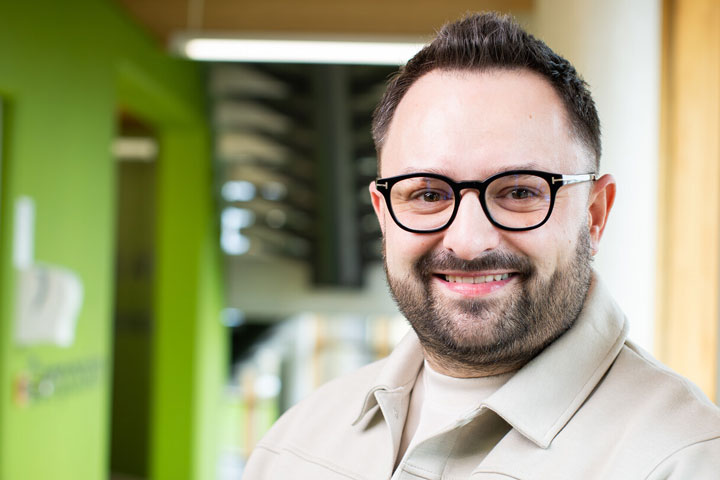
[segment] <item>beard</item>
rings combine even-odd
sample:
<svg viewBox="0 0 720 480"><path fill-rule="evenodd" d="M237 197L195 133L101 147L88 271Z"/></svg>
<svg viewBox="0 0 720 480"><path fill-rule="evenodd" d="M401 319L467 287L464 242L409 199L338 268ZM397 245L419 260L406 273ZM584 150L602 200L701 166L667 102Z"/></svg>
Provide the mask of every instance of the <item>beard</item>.
<svg viewBox="0 0 720 480"><path fill-rule="evenodd" d="M549 278L541 278L535 266L528 257L507 252L493 251L470 261L463 260L447 252L424 254L415 264L410 275L399 279L390 274L385 260L385 268L391 292L399 308L414 329L427 356L449 370L465 372L468 376L482 372L493 374L518 369L529 361L572 326L580 313L590 286L592 255L588 227L584 226L580 233L574 255L566 264L558 267ZM512 270L516 277L516 292L499 298L451 300L432 289L434 271L472 272L480 271Z"/></svg>

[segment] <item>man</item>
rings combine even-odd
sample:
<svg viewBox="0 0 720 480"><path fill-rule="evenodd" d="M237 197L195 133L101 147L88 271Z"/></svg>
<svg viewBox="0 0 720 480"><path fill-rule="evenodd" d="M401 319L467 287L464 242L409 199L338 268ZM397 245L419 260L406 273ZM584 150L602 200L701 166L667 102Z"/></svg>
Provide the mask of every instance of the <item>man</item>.
<svg viewBox="0 0 720 480"><path fill-rule="evenodd" d="M444 27L435 40L412 59L391 82L375 114L373 132L379 157L379 177L369 188L383 233L386 271L392 294L414 330L389 357L330 383L282 417L254 451L247 467L245 479L720 479L720 414L715 406L689 382L664 368L626 338L626 320L591 268L616 193L613 177L597 175L600 152L599 122L592 97L571 65L506 17L476 14Z"/></svg>

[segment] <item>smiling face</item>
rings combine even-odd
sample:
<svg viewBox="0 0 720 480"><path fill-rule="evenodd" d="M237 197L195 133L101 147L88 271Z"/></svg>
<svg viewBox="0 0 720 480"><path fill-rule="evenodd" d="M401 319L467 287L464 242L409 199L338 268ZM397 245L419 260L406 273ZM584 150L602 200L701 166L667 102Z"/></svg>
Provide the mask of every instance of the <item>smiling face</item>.
<svg viewBox="0 0 720 480"><path fill-rule="evenodd" d="M486 218L475 190L464 190L456 218L447 229L434 233L411 233L395 225L381 196L371 184L373 203L384 234L385 263L389 284L399 306L417 332L429 362L436 370L457 376L475 376L512 370L520 367L572 325L581 308L590 283L590 257L597 247L614 194L614 182L607 176L596 182L564 186L558 191L553 212L546 224L535 230L513 232L499 229ZM475 72L434 71L420 78L408 91L395 112L381 156L382 177L421 172L439 173L457 181L482 180L507 170L528 169L564 174L591 173L593 162L586 150L570 133L562 102L550 85L538 75L524 70Z"/></svg>

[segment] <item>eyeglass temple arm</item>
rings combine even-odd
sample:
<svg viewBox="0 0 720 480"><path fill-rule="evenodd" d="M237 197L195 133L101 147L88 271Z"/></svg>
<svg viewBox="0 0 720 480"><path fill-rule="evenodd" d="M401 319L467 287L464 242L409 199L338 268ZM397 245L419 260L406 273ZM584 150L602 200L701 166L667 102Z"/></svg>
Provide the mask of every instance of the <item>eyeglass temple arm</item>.
<svg viewBox="0 0 720 480"><path fill-rule="evenodd" d="M552 183L554 184L560 182L565 185L584 182L589 181L593 181L597 179L597 174L593 173L585 174L567 175L563 174L560 178L552 177Z"/></svg>

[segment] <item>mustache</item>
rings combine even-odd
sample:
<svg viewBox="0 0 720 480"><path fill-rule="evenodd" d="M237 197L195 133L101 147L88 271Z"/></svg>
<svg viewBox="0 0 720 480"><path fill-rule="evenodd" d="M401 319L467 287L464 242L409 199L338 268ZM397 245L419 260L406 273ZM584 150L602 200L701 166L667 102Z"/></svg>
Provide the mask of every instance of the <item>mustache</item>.
<svg viewBox="0 0 720 480"><path fill-rule="evenodd" d="M527 277L531 276L535 272L535 268L530 259L526 257L507 252L492 251L474 259L470 260L464 260L446 251L440 252L429 252L421 257L415 264L416 273L424 277L428 276L437 271L442 270L464 271L471 272L481 270L510 270L515 271L521 275Z"/></svg>

